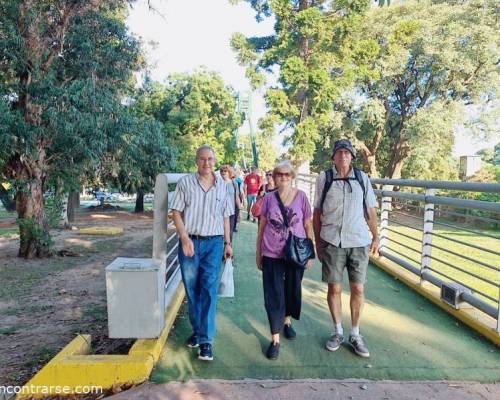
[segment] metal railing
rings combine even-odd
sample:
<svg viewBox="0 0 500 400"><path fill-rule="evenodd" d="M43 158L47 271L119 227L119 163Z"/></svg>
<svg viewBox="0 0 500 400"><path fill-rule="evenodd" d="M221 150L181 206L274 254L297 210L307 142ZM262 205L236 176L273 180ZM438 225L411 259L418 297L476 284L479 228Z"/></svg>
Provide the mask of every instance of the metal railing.
<svg viewBox="0 0 500 400"><path fill-rule="evenodd" d="M173 223L168 217L168 213L170 201L170 194L168 189L168 185L177 183L184 174L167 173L169 174L160 174L156 177L154 193L153 255L153 258L166 265L166 278L165 307L169 307L170 301L174 295L181 280L180 266L178 256L178 236Z"/></svg>
<svg viewBox="0 0 500 400"><path fill-rule="evenodd" d="M490 316L496 320L496 331L500 333L500 251L500 218L500 203L452 197L449 193L455 191L476 193L480 192L500 193L500 184L434 181L371 179L372 184L383 188L374 190L380 202L380 241L379 254L420 277L420 283L429 282L441 288L445 285L456 285L460 302L465 302ZM298 175L294 184L309 195L310 201L314 201L316 175ZM401 190L405 188L421 192L417 193ZM447 191L442 195L438 195L438 191Z"/></svg>

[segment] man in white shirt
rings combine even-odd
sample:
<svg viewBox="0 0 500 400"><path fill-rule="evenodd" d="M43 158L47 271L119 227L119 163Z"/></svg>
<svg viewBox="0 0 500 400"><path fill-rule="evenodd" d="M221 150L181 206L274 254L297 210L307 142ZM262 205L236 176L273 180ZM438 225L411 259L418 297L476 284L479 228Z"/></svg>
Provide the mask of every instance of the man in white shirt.
<svg viewBox="0 0 500 400"><path fill-rule="evenodd" d="M232 245L230 239L230 227L229 216L234 214L233 202L229 195L226 184L222 178L214 173L216 158L214 150L208 144L199 148L196 153L196 162L198 169L196 173L187 175L180 179L177 185L171 207L173 214L173 218L179 238L179 260L184 284L188 301L190 321L194 332L188 340L187 345L192 348L199 348L199 360L213 361L213 352L212 347L216 329L215 322L216 316L217 292L221 262L223 255L227 258L232 256Z"/></svg>
<svg viewBox="0 0 500 400"><path fill-rule="evenodd" d="M328 283L328 291L327 300L335 327L335 332L327 342L325 347L330 351L336 351L343 341L342 313L341 294L344 268L348 271L350 287L351 331L348 341L357 355L369 358L369 351L359 331L360 318L364 299L364 289L369 258L369 252L374 253L378 251L378 237L376 207L376 198L368 177L364 172L353 168L352 161L357 155L350 141L343 139L335 142L332 157L334 164L333 169L320 174L316 182L316 193L313 216L313 223L317 253L322 265L322 280ZM331 186L324 187L328 181Z"/></svg>

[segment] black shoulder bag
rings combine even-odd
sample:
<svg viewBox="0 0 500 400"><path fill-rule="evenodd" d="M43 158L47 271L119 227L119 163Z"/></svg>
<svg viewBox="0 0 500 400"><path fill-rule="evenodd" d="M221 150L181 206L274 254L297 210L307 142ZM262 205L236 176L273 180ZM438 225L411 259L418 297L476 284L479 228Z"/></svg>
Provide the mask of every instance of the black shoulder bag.
<svg viewBox="0 0 500 400"><path fill-rule="evenodd" d="M289 233L286 242L284 251L285 253L285 260L292 263L301 268L305 269L309 259L314 259L315 255L314 246L312 240L308 238L300 238L292 234L288 218L287 212L277 190L275 193L282 215L284 223L287 228Z"/></svg>

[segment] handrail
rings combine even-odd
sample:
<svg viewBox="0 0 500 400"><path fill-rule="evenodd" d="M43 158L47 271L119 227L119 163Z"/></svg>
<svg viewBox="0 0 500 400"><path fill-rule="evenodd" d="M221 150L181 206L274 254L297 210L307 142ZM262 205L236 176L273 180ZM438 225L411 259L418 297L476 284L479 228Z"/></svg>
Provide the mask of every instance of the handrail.
<svg viewBox="0 0 500 400"><path fill-rule="evenodd" d="M437 190L500 193L500 184L491 183L410 180L401 179L396 180L373 178L370 183L378 185L379 189L373 189L380 201L380 241L379 254L419 276L421 283L427 281L439 287L455 282L471 292L458 289L459 297L457 308L460 302L466 302L479 310L496 319L496 331L500 332L500 279L493 274L500 270L500 254L496 249L496 245L482 241L466 239L454 239L453 235L467 232L481 238L500 239L496 232L481 231L479 227L453 223L455 217L470 217L474 220L486 224L500 225L500 207L500 202L473 200L437 195ZM314 196L313 186L318 175L299 174L295 184ZM395 187L424 188L425 192L416 193L400 190L388 190ZM469 215L456 212L461 209L470 209L489 214ZM435 226L450 227L455 231L448 235L444 232L435 232ZM460 247L447 249L448 244L439 241L444 239L456 244ZM411 247L413 242L421 242L421 250ZM436 258L433 249L445 253ZM409 207L404 210L399 210L396 204ZM420 261L414 257L412 253L420 253ZM407 233L401 226L412 230ZM408 200L414 204L405 204ZM447 206L445 210L438 206ZM400 235L396 239L392 235ZM475 249L472 254L469 249ZM498 294L494 293L498 287Z"/></svg>
<svg viewBox="0 0 500 400"><path fill-rule="evenodd" d="M482 192L500 193L500 184L496 183L465 182L449 181L419 180L397 179L375 178L369 178L372 184L395 186L414 187L429 188L461 191ZM308 178L311 179L316 179L317 175L315 174L297 174L297 177L304 179Z"/></svg>

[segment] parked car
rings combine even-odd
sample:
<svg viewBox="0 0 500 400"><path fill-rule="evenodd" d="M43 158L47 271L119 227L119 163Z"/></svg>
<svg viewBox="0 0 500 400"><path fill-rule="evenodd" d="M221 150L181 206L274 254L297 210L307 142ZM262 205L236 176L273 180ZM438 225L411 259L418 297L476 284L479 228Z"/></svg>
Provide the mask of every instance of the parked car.
<svg viewBox="0 0 500 400"><path fill-rule="evenodd" d="M101 202L104 201L116 200L116 196L110 193L103 191L98 191L94 192L94 195L97 200Z"/></svg>

